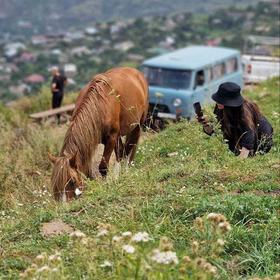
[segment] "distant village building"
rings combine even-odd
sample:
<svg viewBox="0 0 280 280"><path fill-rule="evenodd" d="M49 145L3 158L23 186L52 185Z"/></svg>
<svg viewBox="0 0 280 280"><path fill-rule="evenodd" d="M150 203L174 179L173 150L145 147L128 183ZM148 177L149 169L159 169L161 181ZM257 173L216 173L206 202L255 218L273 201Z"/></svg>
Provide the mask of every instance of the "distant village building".
<svg viewBox="0 0 280 280"><path fill-rule="evenodd" d="M85 30L85 34L92 36L92 35L96 35L98 32L97 28L93 27L87 27Z"/></svg>
<svg viewBox="0 0 280 280"><path fill-rule="evenodd" d="M128 54L128 55L127 57L129 61L138 62L142 62L144 60L144 56L137 54Z"/></svg>
<svg viewBox="0 0 280 280"><path fill-rule="evenodd" d="M129 22L125 22L119 21L121 22L116 22L112 25L111 25L110 29L110 33L113 35L118 33L122 31L123 29L127 27L128 23Z"/></svg>
<svg viewBox="0 0 280 280"><path fill-rule="evenodd" d="M7 49L6 51L5 49L4 56L8 59L10 59L14 57L18 54L18 51L15 49Z"/></svg>
<svg viewBox="0 0 280 280"><path fill-rule="evenodd" d="M16 64L12 63L7 63L0 66L0 71L5 73L10 74L15 73L19 71L19 69Z"/></svg>
<svg viewBox="0 0 280 280"><path fill-rule="evenodd" d="M165 23L165 30L168 31L172 31L176 26L176 24L173 19L168 18Z"/></svg>
<svg viewBox="0 0 280 280"><path fill-rule="evenodd" d="M62 51L59 49L53 49L49 52L53 55L58 56L62 55Z"/></svg>
<svg viewBox="0 0 280 280"><path fill-rule="evenodd" d="M211 39L207 40L206 43L207 46L219 46L222 40L220 37L219 38Z"/></svg>
<svg viewBox="0 0 280 280"><path fill-rule="evenodd" d="M159 44L159 47L167 49L172 49L173 44L174 46L175 40L173 37L169 36L167 36L163 42L162 40Z"/></svg>
<svg viewBox="0 0 280 280"><path fill-rule="evenodd" d="M42 75L38 74L32 74L30 75L25 78L24 77L24 82L28 84L40 84L45 82L45 78Z"/></svg>
<svg viewBox="0 0 280 280"><path fill-rule="evenodd" d="M49 18L54 21L56 21L60 19L61 18L61 14L59 13L53 13L49 15Z"/></svg>
<svg viewBox="0 0 280 280"><path fill-rule="evenodd" d="M71 50L71 54L74 56L78 56L89 55L91 54L91 51L85 46L82 46L74 48Z"/></svg>
<svg viewBox="0 0 280 280"><path fill-rule="evenodd" d="M22 20L19 20L17 23L18 27L20 27L26 29L31 29L33 26L31 22Z"/></svg>
<svg viewBox="0 0 280 280"><path fill-rule="evenodd" d="M261 25L260 26L256 26L255 29L255 31L260 32L269 32L270 31L270 27L269 26Z"/></svg>
<svg viewBox="0 0 280 280"><path fill-rule="evenodd" d="M77 66L74 64L65 64L64 67L64 71L66 76L71 78L75 76L77 73Z"/></svg>
<svg viewBox="0 0 280 280"><path fill-rule="evenodd" d="M59 32L58 33L56 32L51 32L51 33L49 32L46 36L46 37L49 43L50 42L56 43L62 41L63 37L64 39L65 33Z"/></svg>
<svg viewBox="0 0 280 280"><path fill-rule="evenodd" d="M79 31L74 31L76 32L68 32L65 34L65 38L63 38L67 40L74 41L84 39L85 36L83 32Z"/></svg>
<svg viewBox="0 0 280 280"><path fill-rule="evenodd" d="M14 43L10 43L5 45L4 49L11 49L22 50L26 49L26 45L20 42L16 42Z"/></svg>
<svg viewBox="0 0 280 280"><path fill-rule="evenodd" d="M131 41L126 41L124 42L123 42L115 44L114 49L119 50L125 52L134 47L134 43Z"/></svg>
<svg viewBox="0 0 280 280"><path fill-rule="evenodd" d="M280 10L279 0L262 0L262 2L265 2L271 4L275 10L279 12Z"/></svg>
<svg viewBox="0 0 280 280"><path fill-rule="evenodd" d="M46 36L42 35L34 35L36 36L32 36L31 41L32 44L36 46L40 45L44 45L48 43L48 38Z"/></svg>
<svg viewBox="0 0 280 280"><path fill-rule="evenodd" d="M4 82L5 81L10 81L11 77L11 75L7 74L2 75L1 73L0 75L0 81Z"/></svg>
<svg viewBox="0 0 280 280"><path fill-rule="evenodd" d="M21 50L25 50L26 48L25 44L18 42L14 42L16 43L10 43L5 45L4 48L4 56L9 59L14 57L18 55L18 54Z"/></svg>
<svg viewBox="0 0 280 280"><path fill-rule="evenodd" d="M23 52L20 56L16 61L16 62L23 63L30 63L35 61L36 59L35 55L33 53L29 52Z"/></svg>

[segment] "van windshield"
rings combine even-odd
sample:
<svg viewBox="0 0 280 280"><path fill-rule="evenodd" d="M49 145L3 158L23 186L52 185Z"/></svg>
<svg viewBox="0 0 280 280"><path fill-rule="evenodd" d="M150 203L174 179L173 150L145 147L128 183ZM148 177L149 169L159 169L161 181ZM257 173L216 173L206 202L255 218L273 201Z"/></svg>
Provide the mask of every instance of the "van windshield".
<svg viewBox="0 0 280 280"><path fill-rule="evenodd" d="M148 67L144 66L142 70L143 70L144 74L148 81L149 85L154 86L162 87L164 88L183 89L187 89L190 87L191 75L191 71L189 70L184 70L168 69L164 68Z"/></svg>

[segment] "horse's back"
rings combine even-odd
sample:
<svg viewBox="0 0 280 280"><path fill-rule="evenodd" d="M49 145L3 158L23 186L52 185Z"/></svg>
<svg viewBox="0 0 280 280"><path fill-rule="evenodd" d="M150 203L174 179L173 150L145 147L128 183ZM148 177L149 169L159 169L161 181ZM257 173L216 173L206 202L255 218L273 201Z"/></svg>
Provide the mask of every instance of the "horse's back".
<svg viewBox="0 0 280 280"><path fill-rule="evenodd" d="M147 82L142 72L134 68L126 67L120 67L118 68L114 68L110 70L109 70L104 74L107 74L113 81L113 87L116 88L124 86L130 86L135 87L136 91L137 92L130 93L132 94L143 95L143 98L147 98L148 94L148 87ZM121 90L123 91L119 94L125 93L126 90ZM130 89L133 90L133 88Z"/></svg>
<svg viewBox="0 0 280 280"><path fill-rule="evenodd" d="M126 134L127 127L131 126L131 124L143 123L146 117L148 109L148 85L143 73L142 73L136 69L127 67L121 67L112 69L105 73L111 80L113 89L114 89L119 97L120 98L115 101L120 103L119 119L120 121L121 134Z"/></svg>
<svg viewBox="0 0 280 280"><path fill-rule="evenodd" d="M106 88L109 96L104 99L103 97L105 93L105 91L99 93L102 101L99 106L105 112L103 122L108 130L120 129L121 135L125 135L135 127L132 124L144 123L148 110L148 85L143 73L142 73L136 69L128 67L119 67L117 68L113 68L104 73L98 74L82 89L76 101L75 108L72 120L78 112L79 108L86 104L86 100L89 98L89 94L92 94L90 88L97 85L100 81L104 84L104 88Z"/></svg>

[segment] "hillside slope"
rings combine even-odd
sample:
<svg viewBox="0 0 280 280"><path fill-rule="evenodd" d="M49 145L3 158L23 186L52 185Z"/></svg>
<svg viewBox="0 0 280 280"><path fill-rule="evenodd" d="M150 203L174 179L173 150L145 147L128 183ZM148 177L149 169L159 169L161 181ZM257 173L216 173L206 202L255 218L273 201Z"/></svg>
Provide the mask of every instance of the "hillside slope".
<svg viewBox="0 0 280 280"><path fill-rule="evenodd" d="M166 0L110 0L105 1L99 0L63 0L57 1L51 0L47 1L23 0L0 0L0 33L5 32L9 32L15 34L21 34L29 31L21 27L22 21L33 23L32 31L36 33L41 32L52 31L57 32L69 27L81 27L92 22L105 21L122 18L125 19L153 15L161 15L184 11L197 12L209 12L221 7L227 7L231 5L255 5L257 1L248 0L244 1L222 0L217 0L213 1L207 0L202 3L192 0L187 1L181 0L176 0L172 1Z"/></svg>
<svg viewBox="0 0 280 280"><path fill-rule="evenodd" d="M58 205L53 201L49 187L51 167L47 160L47 151L58 152L65 132L65 128L28 126L15 130L10 127L18 122L5 114L10 124L5 121L2 113L0 129L2 136L0 140L1 149L0 184L1 191L0 204L0 279L17 279L20 272L31 267L24 275L27 279L40 275L46 279L196 279L206 279L236 279L268 276L272 278L279 270L280 245L278 241L280 228L279 172L279 79L274 79L251 91L245 92L247 96L256 101L275 128L274 147L269 154L244 160L239 159L229 152L220 135L209 137L203 134L199 125L194 122L183 122L169 127L161 133L147 135L139 147L134 167L127 168L123 163L120 177L115 177L113 170L107 179L88 182L87 189L80 199L66 205ZM43 223L59 219L86 234L86 239L80 232L73 241L67 234L46 238L39 233ZM233 229L228 233L223 233L210 226L205 216L211 212L220 213L225 216ZM130 241L129 233L120 241L115 237L116 244L109 241L113 234L119 236L121 232L139 232L146 231L153 240L140 243L134 240L145 240L142 233ZM163 254L152 250L158 246L162 249ZM35 257L43 252L47 254L40 255L35 261ZM173 246L163 236L173 242ZM168 258L164 254L168 251ZM164 261L169 264L160 264Z"/></svg>

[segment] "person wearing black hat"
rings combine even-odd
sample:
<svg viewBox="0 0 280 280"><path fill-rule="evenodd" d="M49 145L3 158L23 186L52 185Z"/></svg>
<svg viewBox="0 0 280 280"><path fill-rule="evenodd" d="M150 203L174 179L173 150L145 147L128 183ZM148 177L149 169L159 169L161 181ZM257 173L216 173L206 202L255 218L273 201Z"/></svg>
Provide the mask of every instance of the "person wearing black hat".
<svg viewBox="0 0 280 280"><path fill-rule="evenodd" d="M243 158L255 155L256 151L262 154L269 152L273 143L272 139L273 133L273 128L266 118L262 115L258 107L255 103L243 98L241 94L241 88L236 84L231 82L227 82L220 85L217 92L212 95L212 98L216 103L214 111L218 121L220 123L224 138L227 142L230 150ZM214 132L212 127L208 123L206 118L198 119L203 125L204 132L210 135Z"/></svg>

